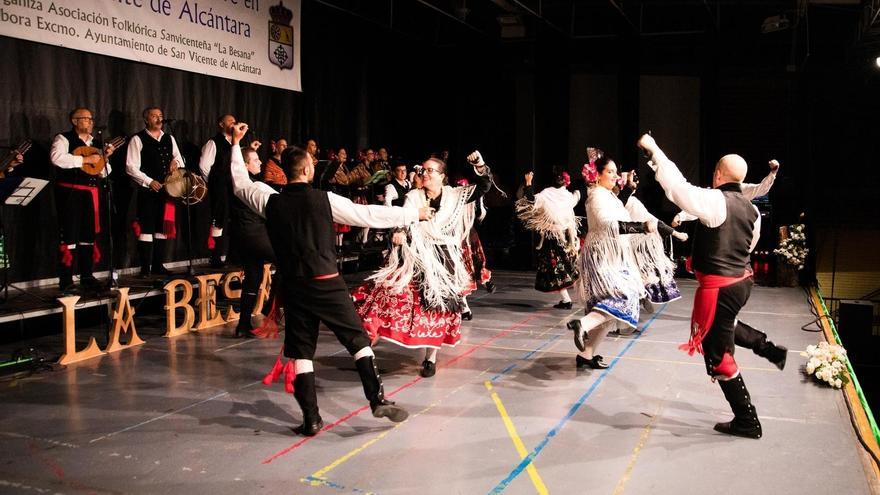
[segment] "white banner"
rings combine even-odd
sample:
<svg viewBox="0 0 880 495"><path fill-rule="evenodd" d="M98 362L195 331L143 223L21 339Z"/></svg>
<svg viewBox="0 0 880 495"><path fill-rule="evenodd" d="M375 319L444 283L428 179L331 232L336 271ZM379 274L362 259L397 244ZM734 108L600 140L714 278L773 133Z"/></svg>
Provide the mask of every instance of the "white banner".
<svg viewBox="0 0 880 495"><path fill-rule="evenodd" d="M18 38L203 74L292 90L301 91L300 36L301 0L0 0L0 35Z"/></svg>

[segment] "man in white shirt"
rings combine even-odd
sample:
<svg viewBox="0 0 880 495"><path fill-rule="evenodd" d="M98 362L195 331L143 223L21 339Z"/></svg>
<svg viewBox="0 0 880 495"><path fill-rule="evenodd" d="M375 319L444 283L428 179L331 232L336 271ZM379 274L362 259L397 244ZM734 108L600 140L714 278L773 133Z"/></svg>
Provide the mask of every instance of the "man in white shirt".
<svg viewBox="0 0 880 495"><path fill-rule="evenodd" d="M146 127L129 140L126 161L126 172L135 184L140 186L137 191L137 221L134 233L138 236L138 246L142 277L148 277L152 274L169 275L170 273L164 266L166 246L165 241L176 237L176 210L174 201L164 190L164 178L174 170L185 165L174 137L163 132L164 119L162 109L158 107L148 107L141 113Z"/></svg>
<svg viewBox="0 0 880 495"><path fill-rule="evenodd" d="M93 113L88 108L78 108L69 113L72 130L54 136L49 156L56 169L55 195L61 238L60 243L59 286L63 293L73 291L72 270L73 259L77 254L81 285L87 288L97 287L98 282L93 275L94 264L101 256L96 244L96 235L101 230L99 188L100 178L108 176L111 169L109 161L99 175L91 175L83 171L83 164L96 164L109 158L114 150L112 146L105 146L103 156L98 153L82 156L82 150L95 145L92 133L94 124Z"/></svg>
<svg viewBox="0 0 880 495"><path fill-rule="evenodd" d="M211 259L211 267L220 268L225 264L226 240L223 236L223 232L227 225L229 218L229 203L233 195L229 170L231 152L232 128L236 123L236 117L230 114L224 114L217 118L218 133L207 141L202 147L199 165L200 170L207 183L211 213L211 236L213 240L213 245Z"/></svg>
<svg viewBox="0 0 880 495"><path fill-rule="evenodd" d="M401 422L409 415L406 411L385 398L383 386L374 362L374 353L355 309L347 286L337 270L333 222L356 226L383 228L407 225L433 216L431 207L418 210L374 205L359 205L333 193L312 188L314 165L309 154L299 148L288 148L282 156L282 166L290 181L279 193L266 183L252 182L247 173L239 144L247 129L247 124L237 124L233 133L231 170L235 196L258 214L266 218L266 227L282 279L286 326L284 348L285 357L295 359L294 395L303 412L303 424L293 430L305 436L315 436L324 425L318 411L313 362L317 342L319 322L323 322L335 335L353 357L374 417L386 417L394 422Z"/></svg>
<svg viewBox="0 0 880 495"><path fill-rule="evenodd" d="M384 195L384 206L403 206L406 193L412 188L410 183L407 179L407 166L403 163L399 163L394 167L392 180L385 186Z"/></svg>
<svg viewBox="0 0 880 495"><path fill-rule="evenodd" d="M739 155L726 155L719 160L714 171L712 189L700 188L688 183L676 166L659 147L651 136L646 134L637 143L651 158L649 165L655 170L657 180L670 200L685 212L699 219L694 233L692 263L699 285L695 294L689 342L679 347L691 354L698 352L703 354L707 373L718 382L734 414L734 420L715 424L714 429L722 433L756 439L762 437L762 428L734 355L736 345L747 348L771 361L781 370L785 364L787 349L769 342L766 335L747 325L738 325L737 318L740 310L748 301L753 283L749 260L760 234L760 214L743 192L742 182L747 172L747 163Z"/></svg>

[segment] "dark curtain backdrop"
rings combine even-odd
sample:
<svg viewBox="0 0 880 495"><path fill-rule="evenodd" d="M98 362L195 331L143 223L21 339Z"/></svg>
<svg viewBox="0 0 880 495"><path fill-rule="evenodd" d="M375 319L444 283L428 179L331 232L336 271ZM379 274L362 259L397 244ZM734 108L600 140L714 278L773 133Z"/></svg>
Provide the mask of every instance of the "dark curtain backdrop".
<svg viewBox="0 0 880 495"><path fill-rule="evenodd" d="M486 56L484 48L436 48L422 42L402 43L399 36L383 28L325 9L313 2L304 2L302 34L303 93L298 93L8 38L0 36L0 46L7 69L0 72L0 145L14 145L24 138L34 139L35 145L16 174L51 179L55 171L48 160L48 149L54 134L70 129L68 112L79 105L93 109L97 124L107 126L104 136L133 135L143 127L140 115L144 106L162 106L166 117L176 119L166 130L173 132L190 169L197 170L200 146L216 132L216 116L228 112L249 123L256 137L268 145L268 140L283 137L296 144L314 137L322 149L346 147L351 158L357 148L383 147L409 162L421 161L434 151L451 150L453 171L460 166L466 153L479 147L501 174L513 157L504 147L512 130L512 109L507 94L513 91L500 83L506 78L503 58ZM1 207L11 265L10 279L16 281L55 277L58 238L54 193L50 185L28 208ZM130 225L136 191L125 174L124 148L112 156L114 213L103 218L104 232L112 221L116 267L124 267L136 262ZM191 208L193 258L207 257L208 201ZM174 260L187 258L184 234L174 242ZM106 256L98 268L107 268L108 237L105 233L98 241ZM178 209L180 233L186 233L186 211Z"/></svg>

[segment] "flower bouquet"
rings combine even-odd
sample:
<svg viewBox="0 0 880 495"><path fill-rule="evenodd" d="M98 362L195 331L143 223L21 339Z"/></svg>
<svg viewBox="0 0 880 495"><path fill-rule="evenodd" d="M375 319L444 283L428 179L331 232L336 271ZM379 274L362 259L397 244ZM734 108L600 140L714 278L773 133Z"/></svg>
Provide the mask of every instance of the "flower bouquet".
<svg viewBox="0 0 880 495"><path fill-rule="evenodd" d="M803 224L795 224L788 227L788 229L782 229L780 243L778 248L774 250L774 253L780 256L782 260L800 270L804 268L804 264L809 251L806 245L806 236Z"/></svg>
<svg viewBox="0 0 880 495"><path fill-rule="evenodd" d="M833 345L826 342L821 342L817 345L810 345L801 355L808 358L806 365L806 371L808 375L812 375L819 380L823 381L834 388L842 388L849 380L847 365L847 354L845 349L838 345Z"/></svg>
<svg viewBox="0 0 880 495"><path fill-rule="evenodd" d="M805 229L803 224L795 224L787 227L780 227L780 242L778 248L773 251L779 257L779 261L777 268L777 281L780 286L797 286L797 271L803 269L809 250L806 246L806 238Z"/></svg>

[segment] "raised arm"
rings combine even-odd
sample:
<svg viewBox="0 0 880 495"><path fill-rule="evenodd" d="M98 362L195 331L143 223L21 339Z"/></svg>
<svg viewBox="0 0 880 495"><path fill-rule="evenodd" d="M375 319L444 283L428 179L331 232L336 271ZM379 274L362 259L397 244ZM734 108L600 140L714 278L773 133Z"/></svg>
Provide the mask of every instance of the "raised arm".
<svg viewBox="0 0 880 495"><path fill-rule="evenodd" d="M705 225L709 227L716 227L722 224L726 219L727 212L724 197L720 190L701 188L688 183L677 167L656 144L653 138L646 134L639 140L638 145L648 153L650 157L649 166L655 171L657 180L665 192L668 199L674 203L685 212L695 216Z"/></svg>
<svg viewBox="0 0 880 495"><path fill-rule="evenodd" d="M479 199L491 189L490 171L483 159L479 151L475 151L467 157L467 161L474 167L474 171L476 175L476 185L468 198L467 202L472 202Z"/></svg>
<svg viewBox="0 0 880 495"><path fill-rule="evenodd" d="M774 183L780 166L779 162L774 159L769 162L770 172L760 183L756 184L742 183L742 195L747 199L752 200L760 196L768 194Z"/></svg>
<svg viewBox="0 0 880 495"><path fill-rule="evenodd" d="M277 193L270 185L260 182L253 182L248 175L240 145L241 138L246 134L248 126L243 123L237 123L233 130L233 143L231 155L231 173L233 184L233 191L237 198L258 214L265 217L265 211L266 205L271 195Z"/></svg>

